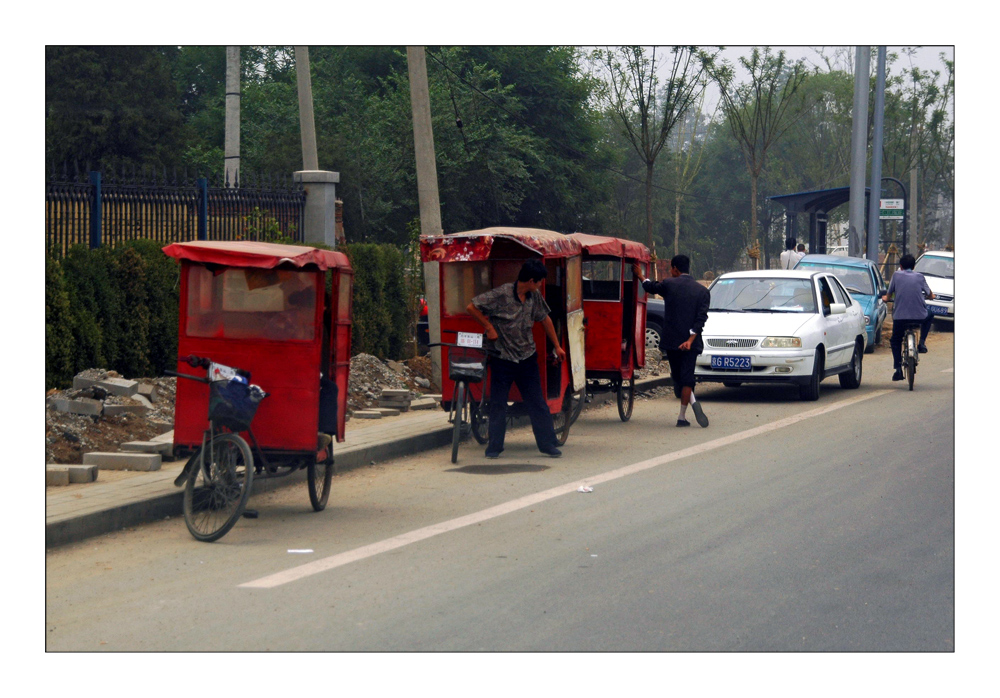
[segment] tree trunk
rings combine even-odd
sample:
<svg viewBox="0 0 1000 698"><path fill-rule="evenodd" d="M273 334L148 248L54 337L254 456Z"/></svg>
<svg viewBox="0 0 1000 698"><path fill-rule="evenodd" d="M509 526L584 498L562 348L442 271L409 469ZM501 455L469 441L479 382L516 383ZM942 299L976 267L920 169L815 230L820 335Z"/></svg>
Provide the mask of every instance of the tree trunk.
<svg viewBox="0 0 1000 698"><path fill-rule="evenodd" d="M673 252L675 256L680 254L679 249L679 240L680 212L682 196L678 194L675 198L675 226L674 239Z"/></svg>
<svg viewBox="0 0 1000 698"><path fill-rule="evenodd" d="M651 252L655 255L655 249L653 241L652 195L653 161L646 161L647 168L645 188L646 198L646 215L647 237L647 245Z"/></svg>
<svg viewBox="0 0 1000 698"><path fill-rule="evenodd" d="M758 240L757 231L757 187L758 175L751 173L751 217L750 248L754 248ZM760 269L759 258L754 259L754 270Z"/></svg>

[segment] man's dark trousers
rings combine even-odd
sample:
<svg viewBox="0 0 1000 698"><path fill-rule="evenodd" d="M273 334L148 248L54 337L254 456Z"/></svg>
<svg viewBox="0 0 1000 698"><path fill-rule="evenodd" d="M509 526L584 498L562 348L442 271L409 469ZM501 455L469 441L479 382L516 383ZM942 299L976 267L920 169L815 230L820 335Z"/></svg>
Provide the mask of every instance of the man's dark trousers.
<svg viewBox="0 0 1000 698"><path fill-rule="evenodd" d="M507 402L511 385L516 384L529 415L538 448L544 452L556 449L558 445L554 429L552 418L542 392L537 353L520 362L513 362L498 358L491 358L489 363L491 373L489 415L489 439L486 454L499 454L504 448Z"/></svg>

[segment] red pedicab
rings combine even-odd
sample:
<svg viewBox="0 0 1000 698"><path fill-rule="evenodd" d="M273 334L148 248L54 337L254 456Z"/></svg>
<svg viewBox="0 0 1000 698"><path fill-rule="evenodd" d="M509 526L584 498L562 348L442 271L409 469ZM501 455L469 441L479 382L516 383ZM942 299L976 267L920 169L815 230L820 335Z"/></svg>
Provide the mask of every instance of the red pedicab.
<svg viewBox="0 0 1000 698"><path fill-rule="evenodd" d="M554 361L554 350L539 323L533 329L543 390L560 446L566 442L570 427L582 408L585 385L581 283L581 247L573 238L556 232L537 229L497 227L480 230L420 238L423 262L439 262L439 302L430 301L431 326L439 328L438 336L431 336L431 347L448 346L448 351L441 352L442 382L442 405L449 413L453 428L452 462L456 462L459 441L470 431L479 444L488 442L488 356L482 346L483 328L466 310L474 296L505 283L515 281L524 261L532 257L541 258L548 273L543 291L557 335L569 360L564 362ZM508 411L509 420L519 414L520 392L513 384L509 398L513 405Z"/></svg>
<svg viewBox="0 0 1000 698"><path fill-rule="evenodd" d="M167 372L190 380L177 380L174 441L176 452L193 455L174 484L185 485L184 510L186 524L196 539L210 541L223 536L243 513L254 477L275 477L306 468L311 505L320 512L328 500L334 465L332 440L343 443L350 361L353 270L344 253L310 247L254 242L199 241L167 245L163 252L181 261L178 362L208 369L205 377L178 372ZM252 452L240 434L245 433L253 447Z"/></svg>
<svg viewBox="0 0 1000 698"><path fill-rule="evenodd" d="M645 315L646 293L632 272L633 261L647 268L651 257L647 247L638 242L617 238L575 233L569 237L576 239L582 246L583 307L585 316L585 342L587 393L616 392L619 415L622 421L629 421L634 403L634 371L645 364Z"/></svg>

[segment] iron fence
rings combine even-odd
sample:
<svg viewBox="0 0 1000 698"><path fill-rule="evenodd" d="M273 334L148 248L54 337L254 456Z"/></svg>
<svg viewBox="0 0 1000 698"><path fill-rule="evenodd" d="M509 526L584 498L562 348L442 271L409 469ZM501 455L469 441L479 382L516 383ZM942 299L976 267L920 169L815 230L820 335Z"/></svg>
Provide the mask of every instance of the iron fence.
<svg viewBox="0 0 1000 698"><path fill-rule="evenodd" d="M53 256L62 257L73 244L118 246L129 240L150 239L165 243L195 240L276 240L285 237L301 241L306 191L289 177L266 176L249 173L242 180L230 183L219 176L210 178L190 176L185 172L145 169L104 173L74 166L72 172L64 165L61 172L51 168L46 183L46 248Z"/></svg>

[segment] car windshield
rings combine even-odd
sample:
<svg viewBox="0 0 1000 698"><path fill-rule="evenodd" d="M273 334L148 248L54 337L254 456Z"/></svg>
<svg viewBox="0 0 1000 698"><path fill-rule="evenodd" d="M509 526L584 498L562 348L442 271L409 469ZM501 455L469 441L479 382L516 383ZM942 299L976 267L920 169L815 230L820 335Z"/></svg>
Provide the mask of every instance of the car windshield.
<svg viewBox="0 0 1000 698"><path fill-rule="evenodd" d="M757 278L720 278L711 289L711 300L710 311L729 312L782 312L815 313L816 308L811 279L805 279L755 277Z"/></svg>
<svg viewBox="0 0 1000 698"><path fill-rule="evenodd" d="M849 291L867 295L874 295L874 289L870 274L864 268L842 266L826 263L802 262L797 265L796 269L807 268L811 270L826 271L834 274Z"/></svg>
<svg viewBox="0 0 1000 698"><path fill-rule="evenodd" d="M954 279L954 258L931 256L925 255L918 260L915 266L915 271L923 274L926 276L932 276Z"/></svg>

